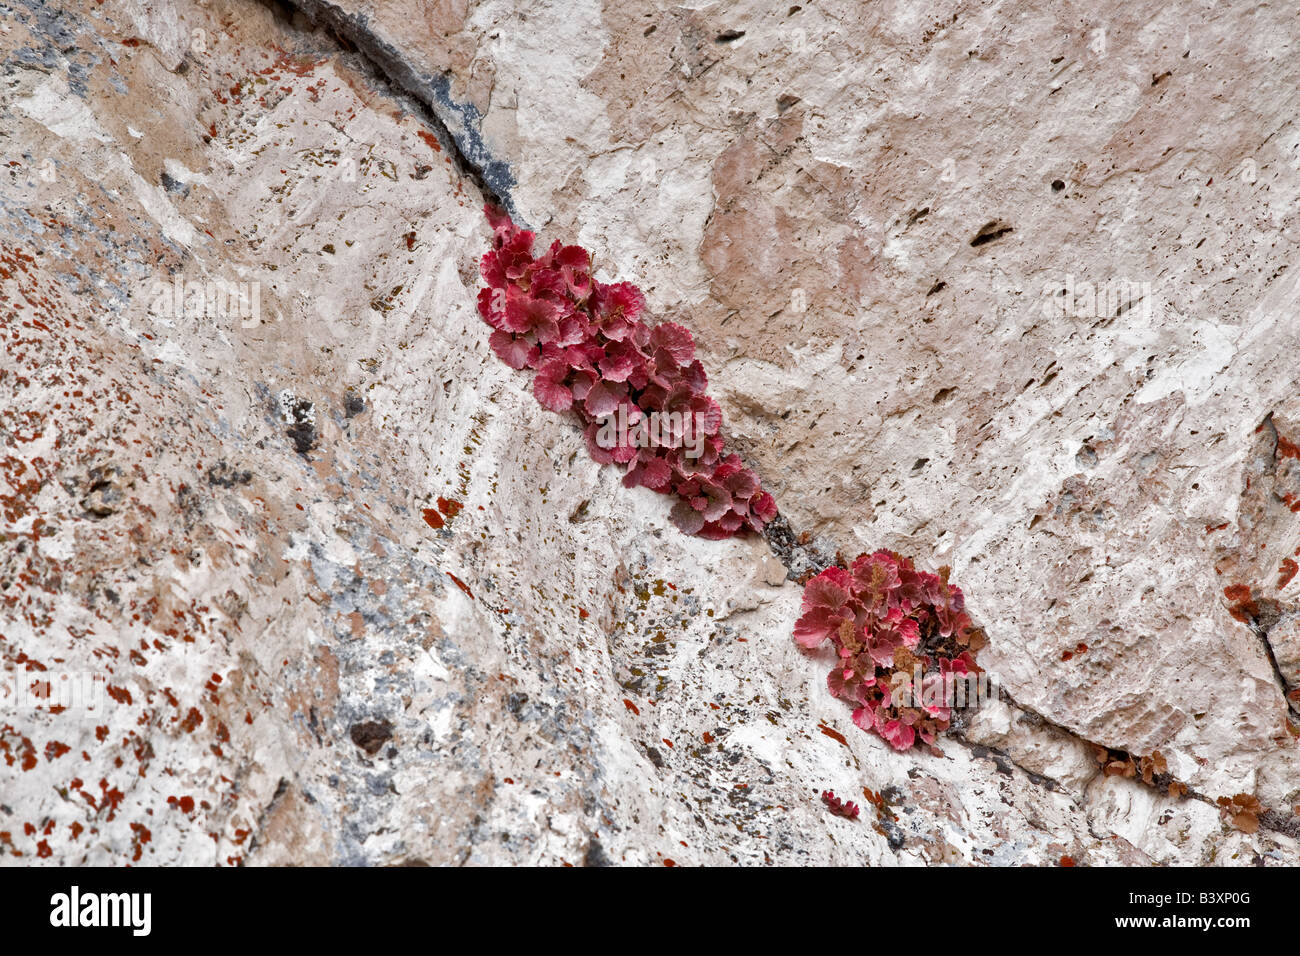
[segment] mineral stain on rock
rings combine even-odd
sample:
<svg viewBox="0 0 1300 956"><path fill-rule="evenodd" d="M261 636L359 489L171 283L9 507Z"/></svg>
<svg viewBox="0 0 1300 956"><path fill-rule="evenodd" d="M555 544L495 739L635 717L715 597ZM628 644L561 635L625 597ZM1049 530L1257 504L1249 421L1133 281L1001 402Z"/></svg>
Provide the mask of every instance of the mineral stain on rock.
<svg viewBox="0 0 1300 956"><path fill-rule="evenodd" d="M374 756L393 735L393 726L387 719L362 722L352 725L349 732L352 742L370 756Z"/></svg>
<svg viewBox="0 0 1300 956"><path fill-rule="evenodd" d="M224 459L209 467L206 474L209 484L229 489L239 485L248 484L253 479L251 470L233 467Z"/></svg>
<svg viewBox="0 0 1300 956"><path fill-rule="evenodd" d="M290 390L283 390L279 397L279 406L282 417L286 425L285 434L290 438L297 453L305 457L316 445L318 440L314 404L308 400L295 396Z"/></svg>
<svg viewBox="0 0 1300 956"><path fill-rule="evenodd" d="M344 398L344 407L345 417L349 418L353 418L363 413L366 409L366 404L364 399L359 395L349 391Z"/></svg>

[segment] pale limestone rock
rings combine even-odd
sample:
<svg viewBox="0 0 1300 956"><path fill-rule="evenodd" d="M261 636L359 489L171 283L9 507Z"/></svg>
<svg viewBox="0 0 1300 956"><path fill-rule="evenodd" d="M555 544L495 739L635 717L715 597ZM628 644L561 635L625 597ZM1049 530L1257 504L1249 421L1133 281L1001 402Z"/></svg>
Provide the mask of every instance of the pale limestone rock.
<svg viewBox="0 0 1300 956"><path fill-rule="evenodd" d="M165 69L177 73L190 49L191 37L176 3L171 0L125 0L124 4L132 21L142 37L150 43ZM206 36L201 31L198 35L201 46L206 46Z"/></svg>
<svg viewBox="0 0 1300 956"><path fill-rule="evenodd" d="M75 3L59 17L25 2L5 29L0 130L12 146L0 177L0 290L6 336L0 642L8 704L0 722L6 860L63 863L992 863L1295 863L1296 748L1268 646L1290 680L1297 580L1279 588L1279 567L1300 545L1287 494L1298 494L1293 249L1295 67L1268 51L1281 11L1207 9L1199 22L1155 4L1091 11L1069 22L1035 10L958 18L909 3L770 10L758 3L685 9L589 3L302 3L375 60L344 53L329 34L245 0ZM572 424L538 407L525 379L494 360L475 308L478 257L488 241L478 185L453 156L452 144L543 235L591 244L604 275L641 282L657 311L694 329L735 440L796 528L848 553L887 545L953 571L993 642L982 657L1014 701L993 701L942 742L945 755L899 754L857 728L823 686L828 661L789 640L800 594L761 539L705 543L677 533L664 500L591 463ZM1191 799L1098 771L1094 744L1143 756L1159 750ZM1212 801L1251 792L1278 815L1251 836L1231 829ZM1150 282L1138 307L1098 316L1081 283ZM50 712L41 677L89 678L93 709ZM817 795L827 787L864 807L856 824L827 815ZM1043 288L1070 285L1070 316L1044 307ZM212 307L178 310L192 291Z"/></svg>

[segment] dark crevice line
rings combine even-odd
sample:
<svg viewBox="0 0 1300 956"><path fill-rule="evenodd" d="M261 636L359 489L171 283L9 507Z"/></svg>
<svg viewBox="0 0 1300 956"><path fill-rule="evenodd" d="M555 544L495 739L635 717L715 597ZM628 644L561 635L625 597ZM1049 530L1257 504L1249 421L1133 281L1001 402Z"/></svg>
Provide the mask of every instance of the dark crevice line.
<svg viewBox="0 0 1300 956"><path fill-rule="evenodd" d="M472 104L456 102L451 96L451 77L449 73L435 74L423 73L408 62L397 48L379 36L364 15L350 15L328 0L258 0L282 16L285 9L297 11L314 25L324 29L346 50L355 54L376 78L418 104L420 117L433 131L452 159L458 173L475 184L485 199L505 208L516 222L526 226L514 204L511 191L517 182L508 163L493 156L480 131L481 114Z"/></svg>
<svg viewBox="0 0 1300 956"><path fill-rule="evenodd" d="M1002 695L1010 706L1040 721L1046 726L1089 746L1116 752L1131 758L1133 753L1122 748L1109 747L1088 739L1017 701L1003 690ZM1259 824L1263 828L1300 841L1300 818L1289 812L1266 807L1258 815ZM955 736L960 743L972 749L979 747L1006 760L1035 782L1045 781L1060 786L1057 782L1022 766L1008 753L987 745L976 744L959 731ZM1176 781L1186 788L1177 800L1196 800L1216 809L1220 809L1217 801L1206 794L1191 788L1181 781ZM1140 776L1130 778L1136 783L1167 796L1167 782L1174 779L1167 774L1158 776L1169 779L1158 779L1149 784ZM1104 767L1098 766L1098 773L1104 773ZM1055 789L1048 784L1044 784L1049 789ZM1069 788L1060 787L1067 793Z"/></svg>
<svg viewBox="0 0 1300 956"><path fill-rule="evenodd" d="M1300 705L1293 701L1290 695L1293 690L1276 658L1274 650L1269 637L1269 628L1252 617L1248 622L1248 626L1259 639L1267 659L1273 671L1289 713L1293 717L1300 719Z"/></svg>
<svg viewBox="0 0 1300 956"><path fill-rule="evenodd" d="M249 843L248 851L250 856L258 849L262 842L262 838L269 818L275 810L291 786L290 781L285 777L281 777L271 798L259 813L252 838Z"/></svg>
<svg viewBox="0 0 1300 956"><path fill-rule="evenodd" d="M1281 608L1271 599L1261 598L1258 606L1263 609L1258 616L1248 614L1243 620L1260 641L1266 657L1273 671L1285 704L1291 716L1300 721L1300 703L1289 697L1294 689L1278 662L1269 635L1271 629L1277 622ZM1260 427L1266 430L1271 441L1269 474L1276 476L1281 437L1271 411L1265 415ZM1273 609L1267 610L1269 603Z"/></svg>
<svg viewBox="0 0 1300 956"><path fill-rule="evenodd" d="M1009 770L1004 767L1004 763L1019 770L1032 782L1049 791L1070 794L1070 789L1051 777L1029 769L1021 764L1009 753L1003 749L991 745L978 743L969 739L962 730L949 735L953 740L970 751L972 756L977 759L990 759L1004 772L1009 774Z"/></svg>

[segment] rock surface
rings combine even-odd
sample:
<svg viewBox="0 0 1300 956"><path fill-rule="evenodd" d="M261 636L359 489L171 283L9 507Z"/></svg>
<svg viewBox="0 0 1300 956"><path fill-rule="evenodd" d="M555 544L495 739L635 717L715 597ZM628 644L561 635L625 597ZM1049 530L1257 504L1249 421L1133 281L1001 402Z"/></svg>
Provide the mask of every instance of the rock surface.
<svg viewBox="0 0 1300 956"><path fill-rule="evenodd" d="M123 0L63 4L0 0L0 314L3 318L0 604L0 858L7 862L189 864L1216 863L1300 863L1295 691L1300 681L1300 473L1294 210L1300 193L1297 73L1282 9L1154 4L978 7L907 3L652 5L543 2ZM825 660L789 640L801 593L765 540L698 541L670 526L664 500L591 463L573 424L538 407L524 377L496 361L474 307L488 193L545 236L591 247L603 276L640 283L656 313L693 329L734 443L817 551L891 548L952 571L992 642L981 655L1003 692L942 741L944 756L893 752L824 690ZM1187 796L1102 767L1159 753ZM1214 802L1244 792L1266 807L1256 833L1233 827ZM864 806L858 822L829 815L818 796L827 788Z"/></svg>

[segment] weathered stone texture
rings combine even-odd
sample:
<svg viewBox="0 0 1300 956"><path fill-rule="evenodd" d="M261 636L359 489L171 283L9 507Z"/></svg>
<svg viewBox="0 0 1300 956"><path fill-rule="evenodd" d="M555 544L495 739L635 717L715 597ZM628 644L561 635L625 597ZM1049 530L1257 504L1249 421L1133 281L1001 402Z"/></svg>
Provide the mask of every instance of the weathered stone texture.
<svg viewBox="0 0 1300 956"><path fill-rule="evenodd" d="M1292 17L1283 7L1200 4L719 4L306 0L299 9L242 0L115 0L61 4L0 0L0 315L3 319L0 599L0 858L17 863L1058 863L1297 863L1295 689L1300 687L1300 515L1296 233L1300 69L1286 53ZM642 284L656 314L692 328L734 441L794 527L833 553L892 547L932 568L947 563L992 642L981 656L1010 697L983 707L935 756L893 753L824 691L825 662L789 640L801 593L762 539L705 543L677 533L662 499L591 463L572 424L537 407L526 380L494 359L473 303L485 244L482 185L537 230L592 247L601 275ZM1164 758L1189 798L1099 771L1096 747ZM58 676L94 678L98 707L57 712L23 694ZM243 290L244 300L197 315L168 301L179 281ZM1249 792L1274 812L1255 835L1225 824L1214 798ZM827 814L817 795L828 787L865 807L856 824Z"/></svg>

